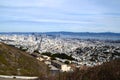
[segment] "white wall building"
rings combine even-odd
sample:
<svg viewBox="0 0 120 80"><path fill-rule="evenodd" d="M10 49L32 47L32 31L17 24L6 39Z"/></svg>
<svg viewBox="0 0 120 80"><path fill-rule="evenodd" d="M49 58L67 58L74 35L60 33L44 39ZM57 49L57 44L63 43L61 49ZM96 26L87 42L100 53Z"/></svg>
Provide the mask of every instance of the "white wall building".
<svg viewBox="0 0 120 80"><path fill-rule="evenodd" d="M56 60L52 60L54 61L51 61L51 64L57 68L64 72L66 71L67 72L71 70L71 67L66 64L63 63Z"/></svg>

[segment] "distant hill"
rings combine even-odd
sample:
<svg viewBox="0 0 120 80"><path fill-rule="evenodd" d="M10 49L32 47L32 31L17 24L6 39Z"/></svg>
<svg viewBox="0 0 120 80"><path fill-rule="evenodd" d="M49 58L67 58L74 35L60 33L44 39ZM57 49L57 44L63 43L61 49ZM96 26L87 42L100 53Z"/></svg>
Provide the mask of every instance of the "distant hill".
<svg viewBox="0 0 120 80"><path fill-rule="evenodd" d="M32 35L37 34L42 34L53 35L57 35L61 34L66 35L116 35L120 36L120 33L106 32L68 32L62 31L60 32L0 32L0 34L18 34L16 35L24 34L29 35L30 34L34 34Z"/></svg>
<svg viewBox="0 0 120 80"><path fill-rule="evenodd" d="M120 33L107 32L97 32L99 33L95 32L66 32L62 31L64 32L44 32L47 34L61 34L59 33L66 35L74 35L87 34L102 34L111 35L109 34L116 35L120 35Z"/></svg>
<svg viewBox="0 0 120 80"><path fill-rule="evenodd" d="M84 32L48 32L44 33L44 34L56 36L66 38L72 38L85 39L91 39L104 40L120 40L120 33L104 32L102 33L98 33Z"/></svg>
<svg viewBox="0 0 120 80"><path fill-rule="evenodd" d="M17 75L32 76L40 76L48 73L46 73L47 71L47 66L43 63L38 61L34 58L28 54L22 51L21 51L18 49L11 46L5 45L7 44L0 43L0 75Z"/></svg>
<svg viewBox="0 0 120 80"><path fill-rule="evenodd" d="M21 35L21 34L26 35L37 35L37 36L45 34L46 35L56 37L68 38L72 38L87 39L91 39L106 40L120 40L120 33L106 32L95 32L97 33L93 32L68 32L62 31L60 32L5 32L1 33L3 32L0 33L1 35L4 34L10 35L14 34Z"/></svg>

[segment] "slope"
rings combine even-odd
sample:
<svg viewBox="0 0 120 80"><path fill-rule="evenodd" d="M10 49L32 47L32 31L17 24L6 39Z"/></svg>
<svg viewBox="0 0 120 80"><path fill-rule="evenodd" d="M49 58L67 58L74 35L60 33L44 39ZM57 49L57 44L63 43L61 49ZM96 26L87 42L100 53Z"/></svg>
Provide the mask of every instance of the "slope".
<svg viewBox="0 0 120 80"><path fill-rule="evenodd" d="M0 75L17 75L32 76L40 76L46 74L47 70L47 66L43 63L38 61L34 58L28 54L24 52L19 50L19 49L12 47L2 43L0 43Z"/></svg>

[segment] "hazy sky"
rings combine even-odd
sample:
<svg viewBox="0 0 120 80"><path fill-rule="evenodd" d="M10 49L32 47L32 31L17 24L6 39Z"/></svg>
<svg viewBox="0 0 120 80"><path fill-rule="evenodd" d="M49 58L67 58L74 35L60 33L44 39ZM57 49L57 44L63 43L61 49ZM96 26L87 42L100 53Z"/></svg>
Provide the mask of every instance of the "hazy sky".
<svg viewBox="0 0 120 80"><path fill-rule="evenodd" d="M44 32L59 31L63 31L82 32L120 32L120 0L0 0L0 32Z"/></svg>

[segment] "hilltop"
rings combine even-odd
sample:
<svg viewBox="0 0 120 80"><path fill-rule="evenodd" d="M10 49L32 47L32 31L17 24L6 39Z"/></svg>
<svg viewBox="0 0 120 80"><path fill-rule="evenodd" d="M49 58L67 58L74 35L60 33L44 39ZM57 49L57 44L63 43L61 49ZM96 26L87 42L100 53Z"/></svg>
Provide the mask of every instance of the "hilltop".
<svg viewBox="0 0 120 80"><path fill-rule="evenodd" d="M43 63L36 60L36 59L25 52L21 51L18 49L14 47L6 45L7 44L1 43L0 44L0 75L22 75L27 76L25 75L30 76L40 76L46 74L47 70L47 66Z"/></svg>

